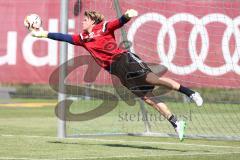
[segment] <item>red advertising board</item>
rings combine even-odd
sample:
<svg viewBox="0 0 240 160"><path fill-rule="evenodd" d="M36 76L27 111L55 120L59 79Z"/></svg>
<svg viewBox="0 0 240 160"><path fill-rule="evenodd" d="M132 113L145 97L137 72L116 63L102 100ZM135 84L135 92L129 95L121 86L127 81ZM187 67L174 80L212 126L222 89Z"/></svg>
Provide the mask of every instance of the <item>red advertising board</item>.
<svg viewBox="0 0 240 160"><path fill-rule="evenodd" d="M119 2L120 7L123 12L130 8L136 9L139 12L139 16L131 20L124 28L127 32L128 39L133 44L130 49L136 53L145 61L151 63L164 64L168 69L166 75L184 84L199 87L203 86L210 87L224 87L235 88L240 86L240 15L240 1L196 1L186 0L182 1L172 0L167 1L143 0L123 0ZM49 77L53 71L59 64L59 42L47 39L37 39L31 36L23 25L23 21L25 16L30 13L35 13L41 16L43 23L43 27L50 32L59 32L60 2L57 0L46 1L38 0L34 1L28 0L16 0L6 1L0 0L0 18L1 22L0 33L0 83L39 83L47 84ZM77 33L81 32L81 22L84 10L97 10L105 15L105 20L109 20L117 17L115 6L111 0L101 1L81 0L81 15L73 16L75 0L69 0L69 33ZM69 45L68 58L76 56L89 54L83 49L76 46ZM86 72L86 67L81 67L75 72L71 74L72 79L77 80L77 83L84 83L84 72ZM95 84L110 83L110 78L103 69L97 76ZM121 36L120 31L116 32L118 42L121 43Z"/></svg>

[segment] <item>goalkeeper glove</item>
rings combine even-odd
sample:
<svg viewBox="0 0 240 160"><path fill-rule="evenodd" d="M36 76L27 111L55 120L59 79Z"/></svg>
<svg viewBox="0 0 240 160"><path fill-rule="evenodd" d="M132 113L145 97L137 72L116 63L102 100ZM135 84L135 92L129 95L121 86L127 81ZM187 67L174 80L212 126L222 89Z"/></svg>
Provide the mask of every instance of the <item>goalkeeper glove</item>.
<svg viewBox="0 0 240 160"><path fill-rule="evenodd" d="M47 38L48 34L48 31L44 31L44 30L41 26L41 28L38 29L40 30L33 30L31 33L31 34L33 37L42 38Z"/></svg>
<svg viewBox="0 0 240 160"><path fill-rule="evenodd" d="M130 9L126 11L125 14L124 14L127 19L129 19L133 17L135 17L139 14L138 13L137 11L133 9Z"/></svg>

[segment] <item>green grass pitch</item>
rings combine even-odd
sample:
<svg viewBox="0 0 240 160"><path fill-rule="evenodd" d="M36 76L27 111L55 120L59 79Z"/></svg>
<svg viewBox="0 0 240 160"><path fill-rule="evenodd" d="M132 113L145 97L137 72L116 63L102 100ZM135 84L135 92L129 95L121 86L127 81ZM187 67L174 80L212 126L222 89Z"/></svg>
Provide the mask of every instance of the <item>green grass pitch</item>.
<svg viewBox="0 0 240 160"><path fill-rule="evenodd" d="M54 106L36 107L6 107L0 106L0 159L46 159L50 160L57 159L81 159L86 160L90 159L113 160L126 160L130 159L139 160L157 160L161 159L174 160L188 160L192 159L197 160L238 160L240 156L240 141L227 141L199 139L186 139L182 142L175 138L142 137L130 136L116 136L92 137L60 139L56 138L57 126L57 119L54 113ZM18 99L19 102L56 102L49 100L34 100ZM105 131L104 124L109 125L106 118L102 117L95 120L102 121L101 125ZM80 127L91 128L91 120ZM221 114L225 114L225 121L230 113L221 112L221 104L218 109ZM130 111L134 109L122 105L121 109ZM194 109L193 114L196 113L192 118L197 118L198 113ZM100 124L92 124L93 129L99 125ZM208 116L213 116L208 111ZM107 115L111 117L111 112ZM174 106L170 109L175 110ZM117 107L115 110L120 111ZM175 103L170 106L176 105Z"/></svg>

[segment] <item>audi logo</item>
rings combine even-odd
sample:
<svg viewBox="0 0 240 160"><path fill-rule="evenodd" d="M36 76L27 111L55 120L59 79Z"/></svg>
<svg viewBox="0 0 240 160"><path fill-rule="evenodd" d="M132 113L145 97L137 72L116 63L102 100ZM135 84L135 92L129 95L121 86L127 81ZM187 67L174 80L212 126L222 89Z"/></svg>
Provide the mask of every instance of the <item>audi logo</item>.
<svg viewBox="0 0 240 160"><path fill-rule="evenodd" d="M161 63L167 67L173 73L179 75L186 75L198 70L207 75L215 76L219 76L224 74L230 71L234 71L235 73L240 74L240 67L238 64L240 57L240 32L238 27L240 23L240 15L234 19L232 19L226 15L217 13L209 14L205 16L200 19L192 14L186 13L180 13L168 18L158 13L146 13L136 19L131 25L128 32L128 38L132 43L136 33L140 26L149 21L154 21L160 23L162 26L158 34L157 41L157 50ZM224 23L227 27L224 31L221 43L221 47L223 56L225 63L224 65L216 67L210 66L204 63L209 52L209 36L207 30L205 26L213 22ZM189 53L192 63L188 65L183 66L179 66L173 63L172 62L176 52L177 46L177 41L176 34L174 28L174 23L183 22L187 22L193 25L189 38L188 43L188 49ZM229 43L232 33L235 37L235 41L236 46L233 54L230 53ZM164 41L167 34L169 35L169 48L168 53L165 53L164 46ZM197 36L200 35L202 44L201 46L200 53L197 53ZM134 51L134 44L130 48L133 53Z"/></svg>

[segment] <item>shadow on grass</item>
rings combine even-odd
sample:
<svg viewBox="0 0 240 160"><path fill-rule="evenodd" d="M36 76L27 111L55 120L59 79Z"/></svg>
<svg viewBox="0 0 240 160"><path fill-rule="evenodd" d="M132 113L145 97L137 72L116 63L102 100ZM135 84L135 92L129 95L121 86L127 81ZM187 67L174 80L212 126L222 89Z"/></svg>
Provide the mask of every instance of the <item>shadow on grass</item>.
<svg viewBox="0 0 240 160"><path fill-rule="evenodd" d="M199 152L211 152L207 150L193 150L181 149L165 148L156 147L143 145L137 145L121 144L94 144L96 143L92 144L89 144L77 142L72 142L56 141L48 141L48 143L58 144L71 145L83 145L81 146L86 145L84 146L88 145L103 146L111 147L126 148L142 149L149 150L157 150L164 151L181 152L183 153L196 151Z"/></svg>
<svg viewBox="0 0 240 160"><path fill-rule="evenodd" d="M155 150L170 151L184 152L193 151L191 150L183 150L175 149L163 148L148 146L131 145L127 144L127 145L125 144L100 144L104 146L115 147L125 147L138 149L142 149Z"/></svg>

